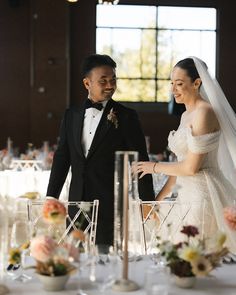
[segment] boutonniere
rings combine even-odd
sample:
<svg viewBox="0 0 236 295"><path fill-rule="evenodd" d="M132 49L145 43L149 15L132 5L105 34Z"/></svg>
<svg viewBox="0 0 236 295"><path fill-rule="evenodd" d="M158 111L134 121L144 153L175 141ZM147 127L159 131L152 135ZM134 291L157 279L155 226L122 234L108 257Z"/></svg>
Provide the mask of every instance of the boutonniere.
<svg viewBox="0 0 236 295"><path fill-rule="evenodd" d="M111 122L113 125L114 123L115 128L118 128L118 120L116 114L113 110L113 108L111 108L111 109L107 116L107 120Z"/></svg>

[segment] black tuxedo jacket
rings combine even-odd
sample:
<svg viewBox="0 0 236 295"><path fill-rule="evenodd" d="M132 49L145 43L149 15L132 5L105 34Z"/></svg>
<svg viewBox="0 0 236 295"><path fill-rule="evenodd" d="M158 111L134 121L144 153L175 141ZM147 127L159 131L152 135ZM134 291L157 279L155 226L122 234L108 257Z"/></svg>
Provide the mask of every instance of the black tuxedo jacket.
<svg viewBox="0 0 236 295"><path fill-rule="evenodd" d="M80 109L74 108L67 109L63 118L61 127L59 144L54 156L52 168L47 192L47 196L59 197L62 188L69 169L71 166L72 176L69 193L69 201L90 201L95 199L99 199L99 214L97 232L97 243L108 244L112 244L113 228L114 202L114 167L115 151L124 151L126 150L139 152L139 160L147 161L148 157L146 149L145 139L137 115L135 111L125 107L111 99L106 104L103 114L96 131L87 157L85 157L83 151L81 143L85 106ZM139 190L140 198L144 200L154 200L154 195L151 175L145 175L139 182ZM116 128L115 124L107 119L108 114L112 108L117 117L118 127Z"/></svg>

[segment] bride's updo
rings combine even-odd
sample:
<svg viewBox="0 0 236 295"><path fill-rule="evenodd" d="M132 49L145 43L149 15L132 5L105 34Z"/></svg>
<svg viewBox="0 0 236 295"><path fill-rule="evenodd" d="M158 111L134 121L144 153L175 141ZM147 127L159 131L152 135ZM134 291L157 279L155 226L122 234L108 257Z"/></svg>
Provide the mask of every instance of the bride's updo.
<svg viewBox="0 0 236 295"><path fill-rule="evenodd" d="M186 71L188 76L189 76L192 82L193 82L198 78L200 78L199 74L197 70L194 62L192 58L186 58L184 59L179 61L174 67L178 67ZM206 67L207 68L206 64L204 62L204 64Z"/></svg>

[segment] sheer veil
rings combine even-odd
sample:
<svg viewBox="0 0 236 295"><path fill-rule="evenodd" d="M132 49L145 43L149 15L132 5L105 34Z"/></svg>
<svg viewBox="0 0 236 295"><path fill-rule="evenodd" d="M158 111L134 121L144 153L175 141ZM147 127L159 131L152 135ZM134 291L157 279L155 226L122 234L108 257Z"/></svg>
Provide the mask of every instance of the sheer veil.
<svg viewBox="0 0 236 295"><path fill-rule="evenodd" d="M202 85L200 91L201 96L211 104L214 111L218 119L221 129L221 134L218 155L218 163L221 170L225 176L232 184L236 188L235 180L236 178L236 116L226 97L216 79L212 78L208 70L206 65L203 61L196 57L190 56L193 60L195 64L197 70L202 81Z"/></svg>

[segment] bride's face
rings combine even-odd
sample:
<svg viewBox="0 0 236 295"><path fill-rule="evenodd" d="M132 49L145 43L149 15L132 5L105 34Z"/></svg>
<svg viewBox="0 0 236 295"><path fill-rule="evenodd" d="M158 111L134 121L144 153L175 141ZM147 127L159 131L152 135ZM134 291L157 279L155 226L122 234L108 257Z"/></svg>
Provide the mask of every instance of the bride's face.
<svg viewBox="0 0 236 295"><path fill-rule="evenodd" d="M185 103L194 95L196 95L196 90L195 83L191 81L191 79L187 74L186 70L182 69L178 67L175 67L172 72L171 77L171 90L174 96L176 103Z"/></svg>

